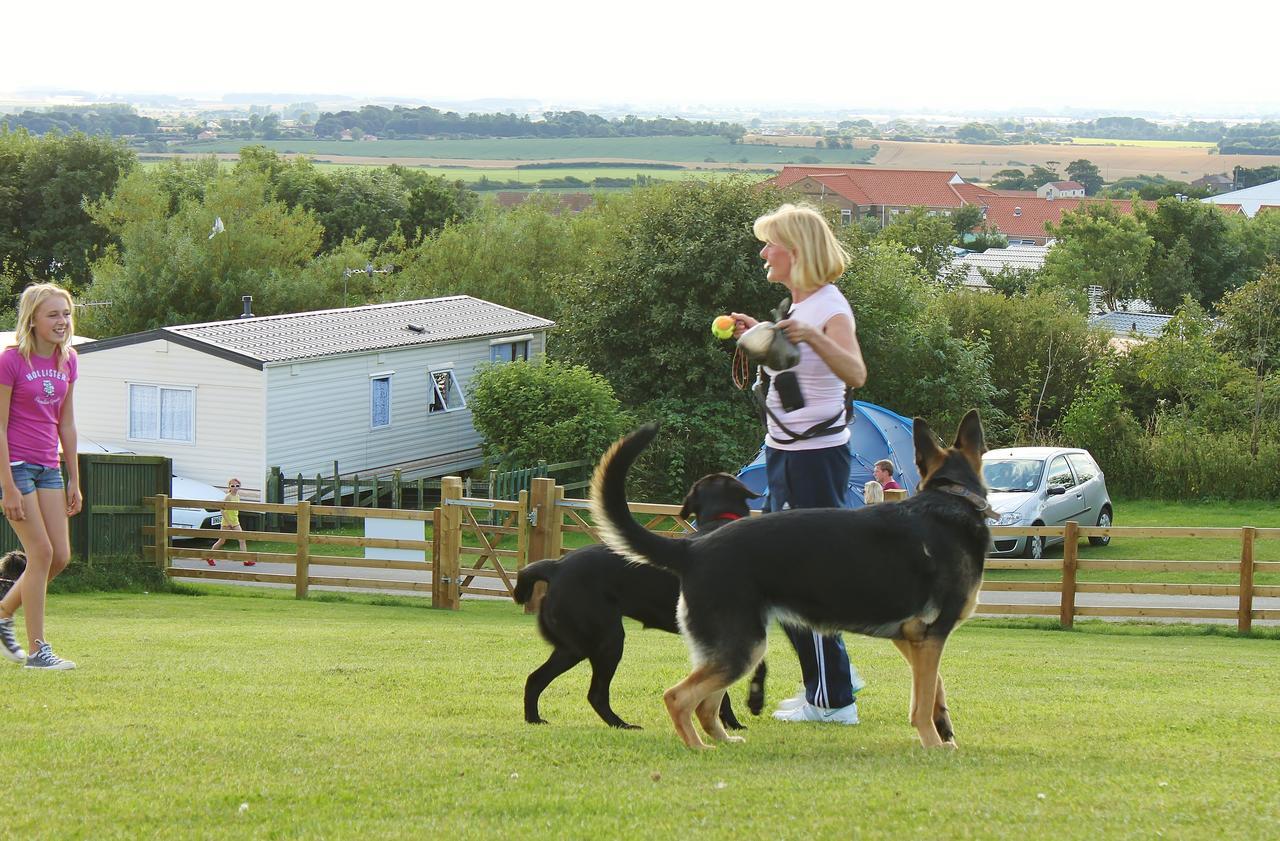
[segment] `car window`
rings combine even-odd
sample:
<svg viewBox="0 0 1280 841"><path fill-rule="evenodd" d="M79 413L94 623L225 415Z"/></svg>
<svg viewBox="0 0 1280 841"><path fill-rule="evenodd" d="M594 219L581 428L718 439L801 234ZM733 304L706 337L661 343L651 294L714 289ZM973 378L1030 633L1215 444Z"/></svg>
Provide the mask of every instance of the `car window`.
<svg viewBox="0 0 1280 841"><path fill-rule="evenodd" d="M1059 456L1054 458L1050 464L1047 482L1049 487L1073 488L1076 483L1069 465L1065 456Z"/></svg>
<svg viewBox="0 0 1280 841"><path fill-rule="evenodd" d="M1002 491L1032 491L1038 487L1043 467L1043 461L1032 459L1003 459L1001 460L984 460L983 465L984 479L990 489Z"/></svg>
<svg viewBox="0 0 1280 841"><path fill-rule="evenodd" d="M1097 477L1099 470L1094 462L1087 454L1079 453L1066 454L1069 461L1074 470L1080 484L1083 484Z"/></svg>

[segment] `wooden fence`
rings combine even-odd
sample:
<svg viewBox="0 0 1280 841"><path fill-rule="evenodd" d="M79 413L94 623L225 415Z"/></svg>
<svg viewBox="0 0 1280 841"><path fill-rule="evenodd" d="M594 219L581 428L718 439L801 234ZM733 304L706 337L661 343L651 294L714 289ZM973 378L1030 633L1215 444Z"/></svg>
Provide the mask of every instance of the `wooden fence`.
<svg viewBox="0 0 1280 841"><path fill-rule="evenodd" d="M458 610L462 596L510 597L518 570L531 561L566 554L565 535L580 534L579 542L599 541L584 500L565 499L565 489L550 478L537 478L512 501L468 496L461 478L442 479L440 505L428 511L327 505L239 502L239 510L277 517L283 530L234 532L169 528L168 508L194 504L161 496L147 498L154 510L154 525L146 531L154 537L157 561L171 577L290 584L301 599L313 585L430 593L434 606ZM984 581L983 593L1016 592L1059 593L1058 604L981 604L980 613L1055 616L1068 628L1077 616L1233 620L1240 631L1248 633L1254 620L1280 620L1280 609L1258 609L1253 599L1280 596L1280 586L1254 584L1255 575L1280 573L1280 562L1254 561L1256 542L1280 539L1280 528L1215 528L1083 527L1071 522L1059 527L992 527L993 537L1064 537L1063 558L1035 560L988 558L986 570L1045 570L1045 581ZM1237 543L1239 560L1176 561L1079 559L1079 540L1104 536L1123 540L1171 536ZM1199 596L1235 597L1235 607L1121 605L1100 607L1076 604L1078 593L1139 594L1189 598ZM312 524L370 519L415 521L423 523L423 539L384 538L313 532ZM1235 583L1083 582L1077 579L1081 571L1152 573L1226 573L1235 575ZM631 510L652 530L678 537L690 533L691 525L679 516L679 505L632 503ZM281 545L250 553L171 546L173 538L217 538L229 535ZM392 560L325 553L323 548L332 547L421 551L423 560ZM271 569L177 566L173 560L208 558L224 562L252 561L278 565ZM199 501L206 508L226 508L228 503ZM339 569L317 575L314 566ZM282 563L292 570L276 571Z"/></svg>

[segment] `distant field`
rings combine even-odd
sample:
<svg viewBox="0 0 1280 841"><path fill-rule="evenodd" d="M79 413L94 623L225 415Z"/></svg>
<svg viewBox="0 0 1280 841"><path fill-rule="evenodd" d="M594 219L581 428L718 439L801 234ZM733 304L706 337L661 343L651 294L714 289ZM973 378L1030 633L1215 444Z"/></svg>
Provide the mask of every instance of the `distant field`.
<svg viewBox="0 0 1280 841"><path fill-rule="evenodd" d="M1211 148L1115 146L1086 146L1037 144L1019 145L981 145L942 143L879 141L880 150L873 162L876 166L891 169L944 169L957 171L965 179L984 181L998 170L1011 167L1054 164L1061 173L1069 162L1083 158L1096 164L1107 181L1143 174L1164 176L1171 179L1189 181L1206 174L1229 173L1238 165L1253 168L1270 165L1280 165L1280 155L1217 155Z"/></svg>
<svg viewBox="0 0 1280 841"><path fill-rule="evenodd" d="M1115 139L1107 138L1085 138L1077 137L1072 139L1072 144L1077 145L1102 146L1127 146L1147 148L1216 148L1217 143L1205 141L1151 140Z"/></svg>
<svg viewBox="0 0 1280 841"><path fill-rule="evenodd" d="M808 155L830 164L847 164L867 161L872 153L870 149L834 150L729 143L726 139L718 137L643 137L639 138L491 139L455 140L391 140L371 142L311 141L292 140L255 142L282 153L298 153L321 157L358 156L362 158L378 158L485 161L589 160L606 162L647 161L690 163L733 163L766 164L797 163L802 155ZM186 144L174 148L189 153L236 153L250 141L221 140Z"/></svg>

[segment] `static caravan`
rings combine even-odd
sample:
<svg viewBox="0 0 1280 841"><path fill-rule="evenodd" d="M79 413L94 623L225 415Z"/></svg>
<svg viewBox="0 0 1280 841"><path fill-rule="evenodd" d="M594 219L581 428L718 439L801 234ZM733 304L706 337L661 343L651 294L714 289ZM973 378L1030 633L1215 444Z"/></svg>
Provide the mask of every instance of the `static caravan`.
<svg viewBox="0 0 1280 841"><path fill-rule="evenodd" d="M476 367L484 363L534 358L543 354L551 321L465 295L440 298L169 327L79 345L79 378L74 391L78 432L87 438L137 452L172 457L176 473L223 487L232 475L242 479L246 499L260 498L267 470L276 465L286 474L331 475L335 460L342 474L385 475L398 468L406 479L449 474L482 464L481 442L464 397Z"/></svg>

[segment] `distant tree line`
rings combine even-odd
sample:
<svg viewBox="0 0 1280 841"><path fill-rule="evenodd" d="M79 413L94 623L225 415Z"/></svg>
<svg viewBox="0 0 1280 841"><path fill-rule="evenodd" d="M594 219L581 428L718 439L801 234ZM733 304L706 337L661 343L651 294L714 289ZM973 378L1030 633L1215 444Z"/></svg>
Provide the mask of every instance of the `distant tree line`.
<svg viewBox="0 0 1280 841"><path fill-rule="evenodd" d="M34 135L42 135L52 132L64 134L79 132L89 135L102 135L117 137L149 134L158 131L158 120L138 115L131 106L122 104L110 105L74 106L53 110L34 110L28 109L16 114L0 115L0 125L6 126L11 130L24 129Z"/></svg>
<svg viewBox="0 0 1280 841"><path fill-rule="evenodd" d="M642 118L631 116L611 120L599 115L579 111L545 112L540 120L517 114L459 114L425 106L414 108L367 105L357 111L325 112L315 122L314 133L317 138L336 138L345 130L359 130L363 133L390 138L450 137L454 138L509 137L559 138L568 137L709 136L741 137L744 132L743 126L726 122L690 121L678 118Z"/></svg>

